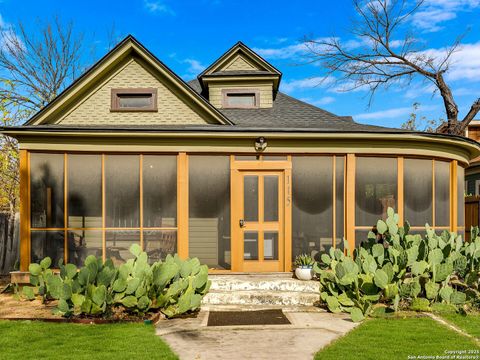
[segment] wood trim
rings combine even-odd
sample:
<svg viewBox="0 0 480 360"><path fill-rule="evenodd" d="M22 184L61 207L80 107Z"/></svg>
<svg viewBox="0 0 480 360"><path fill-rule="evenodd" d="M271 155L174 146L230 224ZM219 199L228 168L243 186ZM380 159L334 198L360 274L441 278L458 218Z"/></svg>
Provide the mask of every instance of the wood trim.
<svg viewBox="0 0 480 360"><path fill-rule="evenodd" d="M111 88L111 112L158 112L157 101L157 88ZM150 95L152 99L151 106L143 108L121 108L119 102L120 97L123 95L142 95L140 94Z"/></svg>
<svg viewBox="0 0 480 360"><path fill-rule="evenodd" d="M336 247L336 156L332 156L332 245L335 249Z"/></svg>
<svg viewBox="0 0 480 360"><path fill-rule="evenodd" d="M432 160L432 227L435 228L436 222L436 201L435 203L436 193L435 166L435 160Z"/></svg>
<svg viewBox="0 0 480 360"><path fill-rule="evenodd" d="M404 221L404 158L402 157L398 157L397 162L397 193L398 191L397 198L398 196L397 210L399 217L399 225L403 227Z"/></svg>
<svg viewBox="0 0 480 360"><path fill-rule="evenodd" d="M183 152L178 154L177 159L177 236L177 254L184 259L188 258L189 254L188 231L189 233L189 193L188 195L189 187L188 164L188 158L187 154Z"/></svg>
<svg viewBox="0 0 480 360"><path fill-rule="evenodd" d="M139 218L140 232L140 245L141 249L145 251L144 245L143 232L143 154L139 154L139 190L140 194L139 205L139 214L140 220Z"/></svg>
<svg viewBox="0 0 480 360"><path fill-rule="evenodd" d="M345 199L346 215L345 220L346 232L345 232L348 243L352 254L355 247L355 182L356 160L355 154L347 154L346 161L346 174L345 178L346 182L346 195Z"/></svg>
<svg viewBox="0 0 480 360"><path fill-rule="evenodd" d="M29 166L29 153L25 150L19 150L19 167L20 183L19 187L20 205L20 271L28 271L30 260L30 212L29 185L30 181Z"/></svg>
<svg viewBox="0 0 480 360"><path fill-rule="evenodd" d="M453 160L450 164L450 219L451 231L457 232L458 224L458 204L457 173L458 169L457 168L458 164L457 160Z"/></svg>
<svg viewBox="0 0 480 360"><path fill-rule="evenodd" d="M290 164L290 168L286 168L284 172L284 205L285 203L284 210L285 211L283 220L284 222L284 235L285 239L284 244L284 268L286 272L292 271L292 205L292 169ZM292 158L290 155L286 158L291 165Z"/></svg>
<svg viewBox="0 0 480 360"><path fill-rule="evenodd" d="M68 224L68 181L67 183L68 177L67 175L68 167L67 153L64 153L64 264L68 263L68 232L67 228Z"/></svg>
<svg viewBox="0 0 480 360"><path fill-rule="evenodd" d="M425 158L431 159L436 158L449 161L455 159L467 164L474 150L459 141L441 142L437 139L427 139L419 137L408 137L399 135L395 138L383 133L381 138L364 134L365 138L357 138L351 134L342 134L342 137L337 134L279 133L258 132L252 133L203 131L194 133L190 132L147 132L143 131L117 132L112 131L98 132L79 131L75 133L64 131L49 132L33 131L10 131L2 132L19 138L21 149L44 151L56 151L60 148L66 151L117 152L121 153L132 152L169 153L188 152L218 154L245 153L253 150L253 141L260 136L268 137L268 147L264 154L275 153L314 155L344 155L350 153L365 156L390 157L403 156ZM81 136L82 142L77 141Z"/></svg>
<svg viewBox="0 0 480 360"><path fill-rule="evenodd" d="M252 160L253 161L247 160L237 160L233 159L231 162L231 169L242 170L277 170L281 171L287 169L291 169L292 166L291 161L275 160L270 161Z"/></svg>
<svg viewBox="0 0 480 360"><path fill-rule="evenodd" d="M241 230L239 227L238 222L243 212L243 202L241 199L241 191L243 184L243 180L238 170L233 166L235 162L235 156L230 154L230 197L231 219L231 271L242 271L242 264L243 264L238 255L243 253L243 247L241 243Z"/></svg>
<svg viewBox="0 0 480 360"><path fill-rule="evenodd" d="M264 257L264 233L265 229L264 218L265 207L264 200L265 199L264 192L264 176L258 174L258 200L257 198L258 204L258 245L258 259L263 261ZM279 235L278 241L281 240ZM278 215L280 218L280 213ZM278 229L278 226L275 227Z"/></svg>
<svg viewBox="0 0 480 360"><path fill-rule="evenodd" d="M102 154L101 161L101 174L102 182L101 180L102 186L102 258L105 263L106 260L106 231L105 227L106 223L106 213L105 192L105 154Z"/></svg>
<svg viewBox="0 0 480 360"><path fill-rule="evenodd" d="M221 89L222 99L221 106L225 109L256 109L260 107L260 90L253 88L238 88L234 89ZM255 101L254 99L255 105L253 106L229 106L227 99L230 94L250 94L254 95Z"/></svg>

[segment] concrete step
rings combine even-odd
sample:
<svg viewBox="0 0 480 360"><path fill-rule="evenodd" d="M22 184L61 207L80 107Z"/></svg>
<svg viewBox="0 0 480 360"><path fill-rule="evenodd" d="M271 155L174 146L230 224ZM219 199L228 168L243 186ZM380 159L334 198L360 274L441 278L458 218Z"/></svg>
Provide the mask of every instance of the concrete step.
<svg viewBox="0 0 480 360"><path fill-rule="evenodd" d="M205 305L268 305L291 306L312 306L319 301L319 292L282 291L260 290L249 290L227 291L210 290L210 291L203 299L202 303Z"/></svg>
<svg viewBox="0 0 480 360"><path fill-rule="evenodd" d="M310 292L315 293L319 292L319 281L302 281L291 277L283 276L253 275L212 275L208 277L212 281L211 290L218 291L245 291L250 290L255 291L259 290L266 291Z"/></svg>

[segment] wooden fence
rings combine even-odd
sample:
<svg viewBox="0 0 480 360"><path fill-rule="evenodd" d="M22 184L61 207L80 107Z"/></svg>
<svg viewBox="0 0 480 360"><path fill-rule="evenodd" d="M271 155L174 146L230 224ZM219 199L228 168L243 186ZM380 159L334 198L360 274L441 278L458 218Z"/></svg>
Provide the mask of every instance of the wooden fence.
<svg viewBox="0 0 480 360"><path fill-rule="evenodd" d="M13 238L9 241L8 237L9 227L8 214L4 213L0 213L0 275L6 275L11 271L15 270L16 264L18 264L19 254L19 213L16 214L15 219L13 233L14 234Z"/></svg>
<svg viewBox="0 0 480 360"><path fill-rule="evenodd" d="M470 233L471 227L480 226L480 196L469 196L465 198L465 237L468 241L470 238Z"/></svg>

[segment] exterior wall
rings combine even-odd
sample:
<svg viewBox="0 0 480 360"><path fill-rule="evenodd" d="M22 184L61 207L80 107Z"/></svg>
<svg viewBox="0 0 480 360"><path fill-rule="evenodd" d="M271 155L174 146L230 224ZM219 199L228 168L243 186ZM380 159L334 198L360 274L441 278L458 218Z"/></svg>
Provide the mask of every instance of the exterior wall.
<svg viewBox="0 0 480 360"><path fill-rule="evenodd" d="M154 76L137 61L132 60L97 88L81 102L66 114L60 118L57 124L64 125L171 125L194 124L206 124L205 120L203 119L183 101L158 79ZM154 112L110 112L111 100L111 88L157 88L157 103L158 111Z"/></svg>
<svg viewBox="0 0 480 360"><path fill-rule="evenodd" d="M239 55L223 68L219 71L226 71L247 70L259 70L259 69L250 63L246 61L243 57Z"/></svg>
<svg viewBox="0 0 480 360"><path fill-rule="evenodd" d="M212 104L214 106L218 108L222 108L222 90L227 89L227 90L244 89L252 89L259 90L260 94L260 101L259 108L271 108L273 105L273 82L268 83L268 82L257 83L253 82L242 82L223 82L222 83L212 82L209 85L209 100Z"/></svg>

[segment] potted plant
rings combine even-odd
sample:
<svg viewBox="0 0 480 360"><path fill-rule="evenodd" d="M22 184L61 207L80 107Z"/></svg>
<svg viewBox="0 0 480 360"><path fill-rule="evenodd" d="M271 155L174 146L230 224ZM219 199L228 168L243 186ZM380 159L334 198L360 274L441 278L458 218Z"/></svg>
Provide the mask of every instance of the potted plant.
<svg viewBox="0 0 480 360"><path fill-rule="evenodd" d="M303 254L296 256L294 263L295 269L295 275L298 279L303 280L311 280L313 276L313 266L315 262L313 258L310 255L306 254Z"/></svg>

